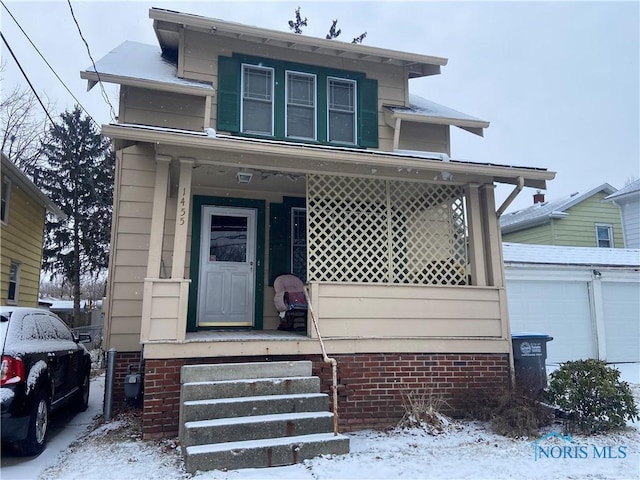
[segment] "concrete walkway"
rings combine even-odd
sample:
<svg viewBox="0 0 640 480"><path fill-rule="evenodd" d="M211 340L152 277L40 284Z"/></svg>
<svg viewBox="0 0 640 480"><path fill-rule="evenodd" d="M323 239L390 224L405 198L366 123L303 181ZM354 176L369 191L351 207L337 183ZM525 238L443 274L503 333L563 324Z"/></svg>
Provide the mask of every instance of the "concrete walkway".
<svg viewBox="0 0 640 480"><path fill-rule="evenodd" d="M4 480L36 480L46 468L55 464L62 453L72 443L80 437L92 423L94 419L103 414L103 405L105 378L104 374L91 380L89 407L85 412L74 414L67 413L64 408L52 415L46 448L40 455L33 457L18 456L7 449L3 449L1 457L0 478Z"/></svg>

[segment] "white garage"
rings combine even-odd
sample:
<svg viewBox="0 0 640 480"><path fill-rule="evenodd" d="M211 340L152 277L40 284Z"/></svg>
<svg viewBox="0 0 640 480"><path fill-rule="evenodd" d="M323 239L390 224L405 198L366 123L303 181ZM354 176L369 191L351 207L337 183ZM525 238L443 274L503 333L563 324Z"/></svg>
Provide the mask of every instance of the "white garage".
<svg viewBox="0 0 640 480"><path fill-rule="evenodd" d="M640 250L552 246L503 243L508 305L512 332L523 331L545 333L554 338L547 346L547 363L552 364L586 358L599 358L611 363L640 362Z"/></svg>

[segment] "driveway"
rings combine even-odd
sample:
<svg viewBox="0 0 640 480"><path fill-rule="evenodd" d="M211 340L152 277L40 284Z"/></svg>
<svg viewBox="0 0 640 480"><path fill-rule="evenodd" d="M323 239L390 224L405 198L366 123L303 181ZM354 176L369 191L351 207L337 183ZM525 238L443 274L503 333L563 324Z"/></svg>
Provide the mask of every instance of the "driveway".
<svg viewBox="0 0 640 480"><path fill-rule="evenodd" d="M84 432L97 416L102 415L103 411L104 389L105 377L102 375L93 379L91 383L89 406L86 411L76 414L71 414L62 409L54 413L51 418L51 423L46 448L40 455L33 457L27 457L17 456L8 449L2 449L0 477L4 480L30 480L38 478L47 467L55 463L60 454Z"/></svg>

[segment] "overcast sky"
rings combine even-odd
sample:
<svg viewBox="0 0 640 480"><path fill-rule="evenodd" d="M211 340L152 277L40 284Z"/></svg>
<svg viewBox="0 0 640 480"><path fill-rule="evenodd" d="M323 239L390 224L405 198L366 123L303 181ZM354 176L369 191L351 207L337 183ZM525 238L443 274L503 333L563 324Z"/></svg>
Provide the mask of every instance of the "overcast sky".
<svg viewBox="0 0 640 480"><path fill-rule="evenodd" d="M619 189L630 179L640 178L640 2L444 2L422 1L315 2L300 0L295 2L143 1L70 1L95 62L126 40L157 45L148 11L152 6L285 31L297 5L310 22L303 34L323 37L335 17L343 33L340 39L348 41L366 30L366 45L449 58L440 75L412 80L409 87L413 93L492 123L483 138L452 127L452 158L519 166L542 167L557 172L556 179L548 183L547 200L556 200L577 191L584 193L606 182ZM1 0L74 95L100 124L110 122L109 108L96 87L88 93L78 73L92 64L65 0L53 0L42 2ZM16 25L5 8L1 10L2 32L38 92L55 104L52 116L72 107L75 102ZM17 86L28 86L3 44L2 94ZM507 211L531 205L533 189L525 189ZM112 104L117 105L116 87L109 85L106 90ZM497 197L499 204L513 188L499 187Z"/></svg>

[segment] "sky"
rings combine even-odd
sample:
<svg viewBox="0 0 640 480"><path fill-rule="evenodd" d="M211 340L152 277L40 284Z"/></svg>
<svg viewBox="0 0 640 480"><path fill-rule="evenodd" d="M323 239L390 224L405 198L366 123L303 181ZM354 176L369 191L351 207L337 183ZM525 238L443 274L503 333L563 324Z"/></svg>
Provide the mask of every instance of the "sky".
<svg viewBox="0 0 640 480"><path fill-rule="evenodd" d="M619 189L632 179L640 178L640 2L518 1L481 2L435 1L235 1L122 1L70 0L73 10L93 60L97 61L126 40L158 45L148 13L152 6L289 32L287 21L294 18L296 6L309 21L304 35L324 37L335 18L346 42L366 31L365 45L448 58L441 75L410 80L410 92L489 122L483 138L452 126L451 152L454 159L547 169L558 173L545 192L547 200L557 200L576 192L585 193L605 183ZM38 94L53 103L52 117L74 107L75 101L16 25L7 8L63 82L98 123L110 123L110 109L98 87L89 92L79 74L92 63L66 0L36 2L28 0L2 0L0 21L2 32ZM2 95L16 87L27 88L27 84L3 43ZM506 211L512 211L530 206L535 190L526 187ZM495 193L498 207L514 188L500 185ZM106 96L117 109L117 87L106 85Z"/></svg>

